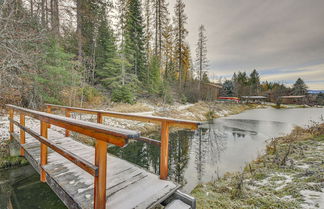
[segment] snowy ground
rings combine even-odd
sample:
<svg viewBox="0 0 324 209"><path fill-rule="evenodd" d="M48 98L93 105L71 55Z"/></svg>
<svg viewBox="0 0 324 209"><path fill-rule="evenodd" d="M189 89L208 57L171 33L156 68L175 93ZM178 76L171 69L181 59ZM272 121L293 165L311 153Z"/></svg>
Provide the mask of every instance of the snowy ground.
<svg viewBox="0 0 324 209"><path fill-rule="evenodd" d="M192 193L197 199L198 208L280 208L278 209L291 208L314 209L319 208L324 209L324 124L321 127L321 134L313 138L309 132L302 133L302 139L297 135L290 136L297 141L289 148L288 142L277 144L275 148L271 146L266 154L250 164L244 169L243 173L229 174L222 178L214 182L197 186ZM284 157L288 154L288 158Z"/></svg>

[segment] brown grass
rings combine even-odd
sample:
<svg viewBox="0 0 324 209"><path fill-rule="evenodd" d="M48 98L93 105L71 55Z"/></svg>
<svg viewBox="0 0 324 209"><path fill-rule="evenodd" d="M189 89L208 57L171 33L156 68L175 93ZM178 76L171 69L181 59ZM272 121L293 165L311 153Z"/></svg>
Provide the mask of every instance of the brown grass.
<svg viewBox="0 0 324 209"><path fill-rule="evenodd" d="M153 111L153 109L145 104L141 103L131 104L117 103L119 104L115 104L112 108L113 111L128 113L137 112L146 112Z"/></svg>

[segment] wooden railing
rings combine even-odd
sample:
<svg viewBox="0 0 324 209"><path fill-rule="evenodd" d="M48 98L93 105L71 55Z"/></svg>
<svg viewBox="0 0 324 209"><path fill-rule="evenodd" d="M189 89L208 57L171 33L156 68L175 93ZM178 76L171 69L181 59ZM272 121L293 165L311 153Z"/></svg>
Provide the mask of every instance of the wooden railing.
<svg viewBox="0 0 324 209"><path fill-rule="evenodd" d="M109 128L103 125L94 123L77 120L47 113L27 109L11 105L7 105L9 112L9 117L10 123L9 130L11 140L15 136L14 131L14 124L20 128L20 145L25 144L25 131L40 142L40 180L45 183L46 179L46 174L44 167L47 163L47 149L50 148L75 164L94 177L94 209L105 209L106 205L106 179L107 167L106 169L107 161L107 143L111 143L121 147L128 143L128 139L140 137L139 132L122 129ZM95 162L93 164L79 157L60 146L54 143L48 139L48 128L50 124L64 128L67 130L77 132L93 138L96 140L95 151ZM25 116L31 117L40 121L40 134L39 134L25 126ZM20 116L20 122L14 121L14 112L18 112ZM24 156L24 149L22 145L19 153ZM102 118L98 117L98 121L99 123Z"/></svg>
<svg viewBox="0 0 324 209"><path fill-rule="evenodd" d="M130 120L143 121L141 122L153 123L161 125L161 141L159 141L143 137L136 138L137 140L141 140L145 142L154 144L160 146L160 179L167 180L168 172L168 167L169 133L169 127L175 126L173 127L188 128L194 130L198 128L198 126L201 122L185 120L179 120L170 118L150 116L146 116L130 113L124 113L109 111L105 111L89 109L79 108L75 107L63 106L50 104L46 104L46 111L50 113L53 108L62 109L65 113L66 117L70 117L70 113L73 112L80 113L97 115L97 122L102 123L104 116ZM70 136L70 133L67 129L66 136Z"/></svg>

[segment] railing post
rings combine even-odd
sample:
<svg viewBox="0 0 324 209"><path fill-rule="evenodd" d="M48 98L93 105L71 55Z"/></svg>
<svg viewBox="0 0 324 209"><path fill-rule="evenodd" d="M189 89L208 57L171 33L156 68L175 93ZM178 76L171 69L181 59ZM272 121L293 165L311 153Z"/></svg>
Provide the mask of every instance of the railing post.
<svg viewBox="0 0 324 209"><path fill-rule="evenodd" d="M11 134L14 132L14 125L12 121L11 121L10 120L9 126L10 140L13 140L13 138ZM9 118L12 120L14 119L14 110L13 109L9 109Z"/></svg>
<svg viewBox="0 0 324 209"><path fill-rule="evenodd" d="M70 117L71 116L70 111L71 110L67 109L65 111L65 115L66 117ZM70 131L66 129L65 134L66 137L69 137L70 135Z"/></svg>
<svg viewBox="0 0 324 209"><path fill-rule="evenodd" d="M97 113L97 123L98 123L102 124L103 122L103 118L101 113Z"/></svg>
<svg viewBox="0 0 324 209"><path fill-rule="evenodd" d="M169 124L165 121L162 122L161 133L161 139L160 158L160 179L165 180L167 179L168 175L168 162L169 140Z"/></svg>
<svg viewBox="0 0 324 209"><path fill-rule="evenodd" d="M46 173L44 169L43 170L43 166L47 164L47 151L48 153L47 146L45 144L41 143L41 147L40 161L40 181L42 182L46 182ZM40 129L41 135L42 136L46 138L48 138L48 130L47 128L48 126L46 122L41 121L41 125Z"/></svg>
<svg viewBox="0 0 324 209"><path fill-rule="evenodd" d="M50 105L46 105L46 111L47 113L51 113L51 106ZM48 124L48 128L51 128L51 124Z"/></svg>
<svg viewBox="0 0 324 209"><path fill-rule="evenodd" d="M22 144L20 145L25 144L25 131L22 129L20 129L20 144ZM20 124L23 126L25 126L25 115L22 113L20 113ZM23 156L24 156L24 150L21 145L20 148L20 155Z"/></svg>
<svg viewBox="0 0 324 209"><path fill-rule="evenodd" d="M107 165L107 142L102 141L100 140L96 140L95 151L95 165L99 168L98 175L99 176L95 176L94 185L94 208L97 209L105 209L106 207L106 185Z"/></svg>

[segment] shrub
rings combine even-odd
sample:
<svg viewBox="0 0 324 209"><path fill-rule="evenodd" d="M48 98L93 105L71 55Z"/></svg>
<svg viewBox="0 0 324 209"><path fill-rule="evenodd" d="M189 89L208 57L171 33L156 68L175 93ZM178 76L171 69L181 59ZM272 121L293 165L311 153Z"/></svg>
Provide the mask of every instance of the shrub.
<svg viewBox="0 0 324 209"><path fill-rule="evenodd" d="M130 87L129 87L125 85L116 88L112 90L111 100L114 102L118 102L129 103L131 104L135 103L135 96L133 92Z"/></svg>

